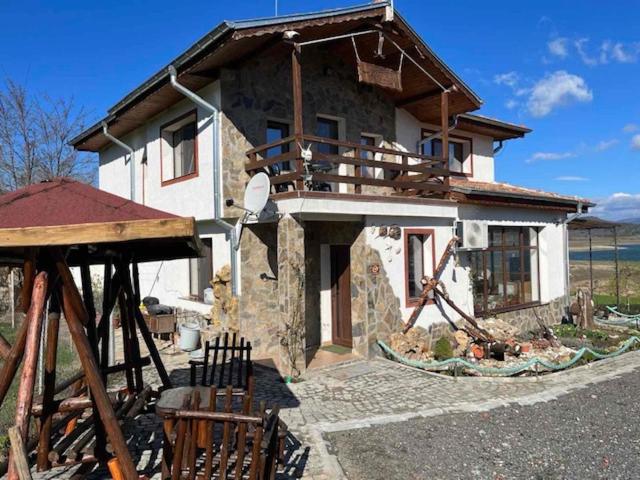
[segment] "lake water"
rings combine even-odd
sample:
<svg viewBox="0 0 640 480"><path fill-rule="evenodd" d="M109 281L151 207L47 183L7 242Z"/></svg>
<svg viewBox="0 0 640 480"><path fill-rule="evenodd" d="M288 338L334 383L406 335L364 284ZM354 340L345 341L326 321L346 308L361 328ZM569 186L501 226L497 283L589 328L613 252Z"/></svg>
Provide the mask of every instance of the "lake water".
<svg viewBox="0 0 640 480"><path fill-rule="evenodd" d="M633 245L619 245L618 252L619 261L636 261L640 262L640 244ZM614 250L597 250L593 249L593 261L614 261ZM589 260L589 254L588 249L584 251L570 251L570 260L574 260L578 261L583 260Z"/></svg>

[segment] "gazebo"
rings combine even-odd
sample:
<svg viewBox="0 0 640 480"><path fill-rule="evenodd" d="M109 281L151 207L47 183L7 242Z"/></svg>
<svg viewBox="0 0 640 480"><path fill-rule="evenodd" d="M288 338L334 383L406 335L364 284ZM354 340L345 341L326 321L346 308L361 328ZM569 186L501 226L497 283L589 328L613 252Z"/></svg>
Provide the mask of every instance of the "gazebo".
<svg viewBox="0 0 640 480"><path fill-rule="evenodd" d="M126 479L138 478L135 466L123 435L116 410L117 400L107 390L107 378L115 372L126 372L128 404L144 402L151 390L143 384L142 367L153 362L165 389L171 387L170 380L139 307L141 297L138 280L138 263L199 256L200 248L194 219L179 217L141 205L70 179L62 178L26 187L0 196L0 265L23 268L21 307L26 315L13 346L0 337L0 357L5 360L0 372L0 407L22 361L23 368L18 393L14 428L26 446L31 415L39 416L37 445L31 442L27 451L36 448L38 470L44 470L60 464L51 460L52 436L57 430L53 418L74 419L86 409L92 409L92 415L86 420L95 431L95 443L91 454L81 454L74 458L63 456L65 465L72 463L115 463ZM56 383L56 359L61 312L66 322L82 368L74 378ZM120 311L125 362L117 365L109 365L109 320L116 303ZM101 320L97 323L90 272L90 265L104 265L104 289ZM34 386L45 313L48 317L44 346L44 386L41 400L34 403ZM79 395L78 390L70 398L58 399L57 395L78 380L83 380L89 395ZM17 479L17 460L13 453L9 465L9 479ZM80 293L69 266L79 266L82 288ZM145 343L151 358L141 358L139 335Z"/></svg>

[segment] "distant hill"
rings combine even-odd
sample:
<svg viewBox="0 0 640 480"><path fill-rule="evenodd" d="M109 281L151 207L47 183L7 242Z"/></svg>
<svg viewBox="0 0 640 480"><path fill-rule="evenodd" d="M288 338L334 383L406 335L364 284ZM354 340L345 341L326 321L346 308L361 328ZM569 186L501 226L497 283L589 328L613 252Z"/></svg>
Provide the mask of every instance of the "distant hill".
<svg viewBox="0 0 640 480"><path fill-rule="evenodd" d="M636 217L634 218L630 218L621 220L620 222L623 223L636 224L640 224L640 217Z"/></svg>

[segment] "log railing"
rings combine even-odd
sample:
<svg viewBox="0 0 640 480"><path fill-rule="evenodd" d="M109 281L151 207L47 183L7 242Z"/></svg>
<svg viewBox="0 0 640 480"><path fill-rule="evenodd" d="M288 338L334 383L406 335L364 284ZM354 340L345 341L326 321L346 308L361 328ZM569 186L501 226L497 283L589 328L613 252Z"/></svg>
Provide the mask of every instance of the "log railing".
<svg viewBox="0 0 640 480"><path fill-rule="evenodd" d="M274 193L295 190L316 190L332 192L346 192L360 194L385 194L412 196L442 196L449 191L449 171L447 161L442 158L380 147L308 135L290 136L255 148L247 152L248 160L244 169L251 175L261 171L269 174ZM304 161L300 153L301 149L310 147L313 158L309 161ZM363 190L362 186L377 187ZM340 185L352 185L344 188Z"/></svg>

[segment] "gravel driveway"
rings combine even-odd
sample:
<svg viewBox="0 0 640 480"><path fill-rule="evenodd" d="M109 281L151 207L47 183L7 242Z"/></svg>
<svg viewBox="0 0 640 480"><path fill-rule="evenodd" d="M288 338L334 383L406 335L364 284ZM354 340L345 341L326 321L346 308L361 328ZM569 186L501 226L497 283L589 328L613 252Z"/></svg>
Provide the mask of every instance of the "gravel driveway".
<svg viewBox="0 0 640 480"><path fill-rule="evenodd" d="M561 397L554 401L527 406L511 406L480 413L450 414L342 432L326 434L332 453L336 455L350 480L403 479L409 480L490 479L496 480L527 479L640 479L640 372L633 372L616 379L603 382Z"/></svg>

